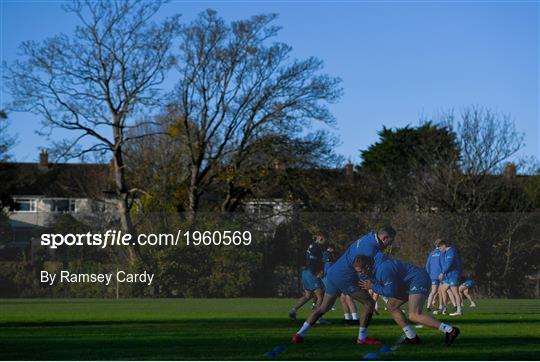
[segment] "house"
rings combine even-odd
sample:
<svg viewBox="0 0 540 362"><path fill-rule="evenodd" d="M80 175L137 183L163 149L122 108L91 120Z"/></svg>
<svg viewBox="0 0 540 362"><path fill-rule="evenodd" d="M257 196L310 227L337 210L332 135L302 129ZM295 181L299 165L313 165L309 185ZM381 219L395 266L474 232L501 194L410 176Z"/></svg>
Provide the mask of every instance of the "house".
<svg viewBox="0 0 540 362"><path fill-rule="evenodd" d="M44 151L40 153L39 163L2 163L2 172L12 177L12 184L9 191L12 202L10 207L4 210L8 217L9 230L0 233L0 248L11 247L27 247L31 239L41 230L51 224L58 215L69 214L76 218L87 218L89 215L110 210L114 207L114 200L112 196L109 167L107 164L53 164L48 162L48 153Z"/></svg>
<svg viewBox="0 0 540 362"><path fill-rule="evenodd" d="M43 229L53 224L59 215L68 214L77 219L88 221L92 218L105 214L104 211L113 211L108 214L113 216L115 209L110 164L50 163L47 151L41 151L38 163L0 163L0 172L11 175L13 180L8 195L12 202L11 207L5 210L9 220L9 230L0 230L0 248L11 247L28 248L32 239L39 236ZM345 169L321 170L299 170L287 169L283 163L277 163L272 166L278 174L267 179L263 188L244 200L242 208L258 230L272 233L276 226L288 220L296 204L285 195L298 191L286 185L294 184L295 177L317 177L334 182L338 179L350 179L353 175L353 168L350 162Z"/></svg>

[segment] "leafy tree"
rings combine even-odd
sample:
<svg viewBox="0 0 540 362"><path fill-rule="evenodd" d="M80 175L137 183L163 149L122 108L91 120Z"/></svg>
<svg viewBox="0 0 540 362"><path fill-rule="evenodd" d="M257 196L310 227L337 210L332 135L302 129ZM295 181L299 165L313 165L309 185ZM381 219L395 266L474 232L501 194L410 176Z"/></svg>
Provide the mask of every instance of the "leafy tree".
<svg viewBox="0 0 540 362"><path fill-rule="evenodd" d="M407 126L393 130L385 127L379 133L380 140L361 152L362 162L358 169L372 190L377 189L377 200L373 199L371 203L378 203L383 210L391 209L404 200L413 196L418 180L424 178L427 169L436 168L441 165L448 167L456 167L459 160L460 150L455 133L448 127L427 122L417 127ZM407 202L419 202L413 199Z"/></svg>
<svg viewBox="0 0 540 362"><path fill-rule="evenodd" d="M445 126L437 125L427 122L420 126L416 127L407 126L393 130L385 127L378 133L380 138L378 142L368 147L368 149L361 152L362 161L360 168L366 171L381 173L395 173L401 175L412 173L421 166L425 166L434 162L439 164L449 160L455 160L459 153L455 134Z"/></svg>

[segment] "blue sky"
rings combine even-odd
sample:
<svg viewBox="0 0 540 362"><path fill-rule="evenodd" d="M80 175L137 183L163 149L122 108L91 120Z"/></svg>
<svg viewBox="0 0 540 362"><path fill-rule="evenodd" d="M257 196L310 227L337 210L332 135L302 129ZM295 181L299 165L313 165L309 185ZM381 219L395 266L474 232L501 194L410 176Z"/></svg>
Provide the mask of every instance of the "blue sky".
<svg viewBox="0 0 540 362"><path fill-rule="evenodd" d="M163 7L160 16L181 13L184 22L192 20L196 14L207 8L213 8L228 20L240 19L259 13L279 13L277 24L283 27L278 39L291 45L297 58L316 56L324 61L326 73L343 78L344 95L340 102L330 107L337 121L336 133L343 142L337 151L354 162L360 162L359 151L377 140L377 132L382 126L393 127L418 124L419 117L451 108L458 110L470 104L483 105L512 115L518 130L525 133L526 147L521 155L540 158L539 83L539 1L490 2L442 1L420 2L393 1L389 2L373 1L317 1L242 1L173 1ZM0 0L1 58L8 63L16 58L18 44L25 40L40 40L61 32L69 34L76 24L76 18L62 11L58 1L20 1ZM19 143L14 152L16 160L30 162L37 160L38 150L50 142L34 133L40 126L39 118L29 114L11 114L11 131L18 134ZM10 97L2 91L0 101L3 105ZM52 137L65 137L67 133L57 132Z"/></svg>

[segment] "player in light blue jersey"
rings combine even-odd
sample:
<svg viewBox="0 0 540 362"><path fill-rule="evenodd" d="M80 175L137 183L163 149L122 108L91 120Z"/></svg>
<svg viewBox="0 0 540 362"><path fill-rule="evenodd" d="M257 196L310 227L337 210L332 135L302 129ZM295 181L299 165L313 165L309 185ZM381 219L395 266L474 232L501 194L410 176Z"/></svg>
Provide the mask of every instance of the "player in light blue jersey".
<svg viewBox="0 0 540 362"><path fill-rule="evenodd" d="M419 344L420 340L414 328L409 323L401 308L403 304L408 303L408 321L445 332L445 343L448 347L453 343L460 333L459 329L443 323L430 315L422 313L423 306L429 293L431 282L429 275L423 268L378 254L373 258L360 255L356 259L354 265L357 272L370 275L370 279L362 280L358 283L367 290L371 289L375 292L388 298L387 308L395 322L401 327L405 334L401 341L402 344Z"/></svg>
<svg viewBox="0 0 540 362"><path fill-rule="evenodd" d="M427 258L425 266L426 270L430 276L431 282L431 288L430 293L427 300L427 311L431 313L431 308L433 301L436 296L438 292L440 282L439 280L439 276L442 271L442 267L441 260L442 253L440 249L440 244L441 240L437 239L434 244L435 244L435 248L431 251ZM442 307L442 301L440 301L441 305Z"/></svg>
<svg viewBox="0 0 540 362"><path fill-rule="evenodd" d="M442 270L439 278L442 282L440 289L440 297L443 302L443 308L447 305L448 299L447 291L450 289L451 292L454 297L457 308L456 312L450 313L450 316L455 316L462 315L463 313L461 305L461 298L458 289L462 271L461 261L458 253L455 247L449 241L441 240L440 248L443 253L442 266Z"/></svg>
<svg viewBox="0 0 540 362"><path fill-rule="evenodd" d="M326 288L323 300L320 306L313 311L307 319L301 328L292 338L292 343L302 343L305 335L310 328L327 312L332 308L338 296L342 293L349 295L363 305L360 319L357 343L362 344L380 344L380 341L368 337L368 326L374 312L374 307L375 303L367 291L359 287L359 276L355 269L353 264L357 256L362 255L373 257L378 254L382 254L383 250L393 243L396 233L392 227L384 227L375 232L370 232L351 244L340 258L328 269L326 277ZM361 276L360 277L365 278L368 276Z"/></svg>

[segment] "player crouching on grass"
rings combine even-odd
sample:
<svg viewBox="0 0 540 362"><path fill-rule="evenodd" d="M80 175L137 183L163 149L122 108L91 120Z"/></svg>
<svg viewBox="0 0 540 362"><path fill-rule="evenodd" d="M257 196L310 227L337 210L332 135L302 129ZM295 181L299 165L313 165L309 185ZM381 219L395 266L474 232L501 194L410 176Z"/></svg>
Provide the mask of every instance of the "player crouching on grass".
<svg viewBox="0 0 540 362"><path fill-rule="evenodd" d="M423 307L430 290L431 280L425 269L394 259L389 258L382 254L378 254L373 258L359 255L354 262L355 270L359 273L370 275L372 278L359 281L360 286L366 290L371 289L378 294L388 297L387 307L395 322L401 327L406 337L402 339L401 344L419 344L420 340L414 328L408 322L401 308L405 303L409 304L408 318L411 322L439 330L445 334L445 345L450 346L460 334L460 330L444 323L427 314L422 314Z"/></svg>
<svg viewBox="0 0 540 362"><path fill-rule="evenodd" d="M396 233L394 229L390 227L384 227L375 232L370 232L351 244L344 253L328 270L326 277L326 288L322 303L319 307L313 310L301 328L292 338L292 343L302 343L305 335L312 326L327 312L331 309L339 295L342 293L349 295L355 300L362 304L362 308L359 325L359 332L357 340L357 344L365 344L376 345L382 342L368 337L368 326L373 315L375 302L366 290L360 288L359 283L359 277L368 277L366 276L359 276L353 264L357 256L362 255L373 257L380 253L392 243L395 237Z"/></svg>
<svg viewBox="0 0 540 362"><path fill-rule="evenodd" d="M471 293L472 287L473 289L474 284L473 280L470 278L465 278L464 282L460 285L458 290L460 294L462 302L461 304L463 307L463 300L465 296L470 302L470 307L476 307L476 304L472 298Z"/></svg>

